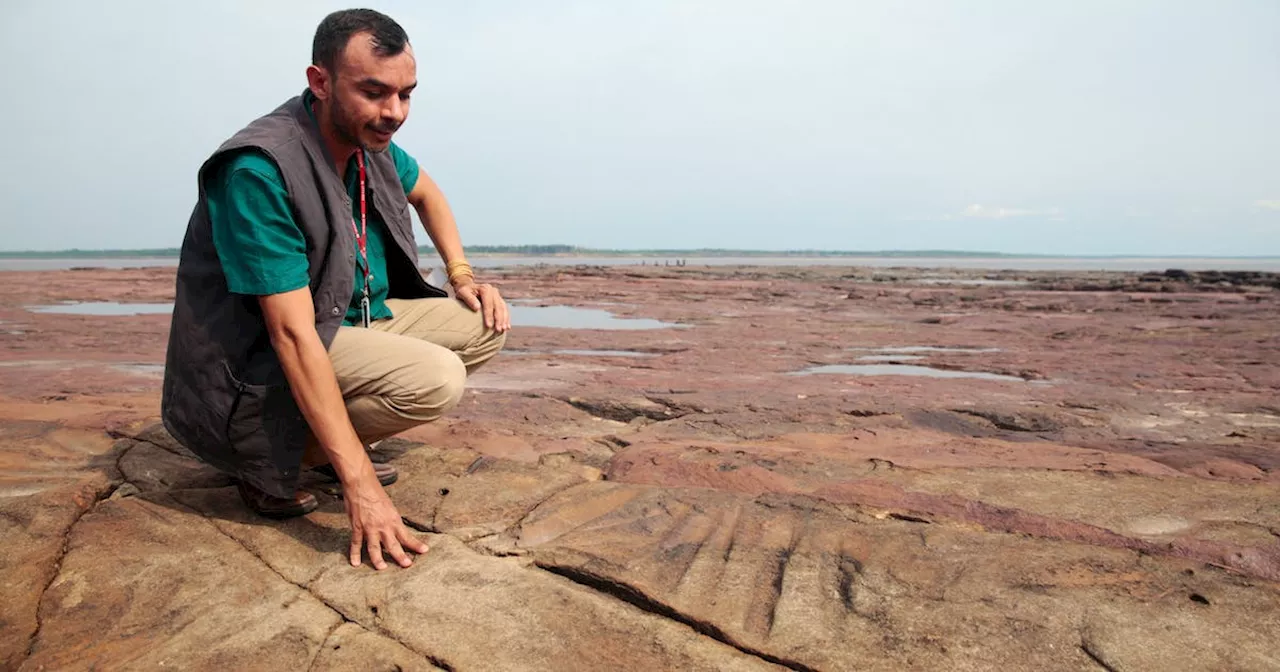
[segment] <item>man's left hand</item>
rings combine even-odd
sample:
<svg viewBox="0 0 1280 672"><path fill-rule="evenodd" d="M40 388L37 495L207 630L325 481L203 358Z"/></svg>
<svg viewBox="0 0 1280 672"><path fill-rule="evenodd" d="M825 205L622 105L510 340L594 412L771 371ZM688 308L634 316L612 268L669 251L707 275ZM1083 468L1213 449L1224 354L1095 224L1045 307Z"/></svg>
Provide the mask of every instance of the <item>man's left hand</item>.
<svg viewBox="0 0 1280 672"><path fill-rule="evenodd" d="M482 311L486 328L494 329L500 333L508 331L511 326L508 306L495 286L488 284L478 284L469 278L463 277L454 287L455 297L474 311Z"/></svg>

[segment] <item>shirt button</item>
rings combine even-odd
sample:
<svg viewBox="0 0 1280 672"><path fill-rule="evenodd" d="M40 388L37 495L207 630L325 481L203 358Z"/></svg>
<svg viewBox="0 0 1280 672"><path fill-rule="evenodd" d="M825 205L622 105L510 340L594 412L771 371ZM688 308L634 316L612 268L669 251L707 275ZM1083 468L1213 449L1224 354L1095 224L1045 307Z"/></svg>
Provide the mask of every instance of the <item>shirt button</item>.
<svg viewBox="0 0 1280 672"><path fill-rule="evenodd" d="M332 308L332 315L336 316L341 314L340 307L336 306Z"/></svg>

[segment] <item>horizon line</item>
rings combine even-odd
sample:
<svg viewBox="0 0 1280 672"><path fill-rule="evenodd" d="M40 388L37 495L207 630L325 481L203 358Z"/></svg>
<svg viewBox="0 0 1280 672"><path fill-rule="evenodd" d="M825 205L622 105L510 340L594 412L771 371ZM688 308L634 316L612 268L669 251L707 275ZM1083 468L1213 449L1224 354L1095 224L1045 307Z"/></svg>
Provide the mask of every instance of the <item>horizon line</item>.
<svg viewBox="0 0 1280 672"><path fill-rule="evenodd" d="M935 257L1002 258L1049 258L1114 259L1118 258L1153 259L1278 259L1280 254L1255 255L1183 254L1135 254L1121 253L1099 254L1070 254L938 249L840 250L813 248L802 248L777 250L721 248L654 248L650 249L596 248L557 244L519 244L515 245L464 245L464 251L476 255L553 256L634 256L681 255L690 257L705 256L771 256L908 257L912 256ZM178 257L181 248L171 247L154 248L68 248L57 250L0 250L0 258L150 257ZM435 248L429 245L417 247L419 253L435 252Z"/></svg>

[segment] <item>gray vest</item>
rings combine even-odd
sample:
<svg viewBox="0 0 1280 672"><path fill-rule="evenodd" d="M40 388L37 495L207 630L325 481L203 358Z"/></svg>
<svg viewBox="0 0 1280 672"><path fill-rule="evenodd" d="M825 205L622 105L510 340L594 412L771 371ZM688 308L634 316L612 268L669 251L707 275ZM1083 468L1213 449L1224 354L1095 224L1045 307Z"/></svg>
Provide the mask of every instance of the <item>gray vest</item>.
<svg viewBox="0 0 1280 672"><path fill-rule="evenodd" d="M205 178L229 152L253 146L271 156L284 178L295 220L305 237L317 333L328 349L345 315L355 282L355 239L352 224L352 203L341 177L336 174L300 95L253 122L225 142L200 168L198 199L185 232L177 274L175 303L167 349L162 396L162 421L171 434L202 459L275 496L291 497L297 487L301 457L311 431L296 403L268 335L257 297L229 293L213 240L204 187ZM370 153L367 165L369 205L384 221L395 244L385 247L390 298L417 298L447 295L424 281L420 272L407 199L389 153Z"/></svg>

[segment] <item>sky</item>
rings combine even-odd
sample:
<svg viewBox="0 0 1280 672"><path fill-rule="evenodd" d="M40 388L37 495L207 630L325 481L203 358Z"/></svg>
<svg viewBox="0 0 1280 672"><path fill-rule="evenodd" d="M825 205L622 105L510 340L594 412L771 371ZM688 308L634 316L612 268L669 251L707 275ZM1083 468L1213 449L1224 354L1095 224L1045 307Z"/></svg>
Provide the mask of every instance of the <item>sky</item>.
<svg viewBox="0 0 1280 672"><path fill-rule="evenodd" d="M989 0L892 2L841 0L599 0L430 2L392 0L373 5L405 26L417 56L419 82L408 121L395 138L442 187L456 215L464 244L567 244L598 248L910 250L939 249L1081 255L1280 255L1280 3L1273 0ZM0 250L177 248L196 200L196 169L222 141L303 89L314 29L326 13L347 5L317 0L227 1L223 2L6 0L0 11L0 127L10 134L0 172Z"/></svg>

